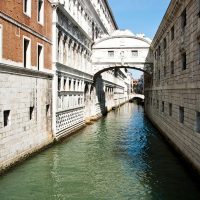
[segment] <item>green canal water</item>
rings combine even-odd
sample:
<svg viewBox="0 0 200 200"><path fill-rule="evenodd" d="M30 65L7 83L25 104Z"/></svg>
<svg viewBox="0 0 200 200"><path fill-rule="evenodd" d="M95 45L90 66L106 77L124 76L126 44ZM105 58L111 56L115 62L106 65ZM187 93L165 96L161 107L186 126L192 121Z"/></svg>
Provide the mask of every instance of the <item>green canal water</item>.
<svg viewBox="0 0 200 200"><path fill-rule="evenodd" d="M144 200L148 199L157 200L181 200L185 199L189 200L196 199L200 200L200 189L198 181L193 178L192 174L188 172L181 162L165 143L159 133L145 117L143 108L134 104L126 104L119 109L110 113L105 117L100 120L80 131L75 135L65 140L14 168L6 174L0 177L0 200L71 200L75 199L90 200L97 200L101 199L106 200Z"/></svg>

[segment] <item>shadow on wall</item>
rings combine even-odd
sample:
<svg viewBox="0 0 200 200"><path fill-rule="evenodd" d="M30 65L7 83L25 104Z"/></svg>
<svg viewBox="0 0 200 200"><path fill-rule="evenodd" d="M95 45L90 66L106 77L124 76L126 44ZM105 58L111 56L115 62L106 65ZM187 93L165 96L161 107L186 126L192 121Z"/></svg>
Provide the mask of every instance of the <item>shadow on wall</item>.
<svg viewBox="0 0 200 200"><path fill-rule="evenodd" d="M108 110L106 104L106 97L104 89L104 85L103 80L101 75L98 75L95 79L96 94L97 96L98 101L100 108L100 110L102 115L106 115Z"/></svg>

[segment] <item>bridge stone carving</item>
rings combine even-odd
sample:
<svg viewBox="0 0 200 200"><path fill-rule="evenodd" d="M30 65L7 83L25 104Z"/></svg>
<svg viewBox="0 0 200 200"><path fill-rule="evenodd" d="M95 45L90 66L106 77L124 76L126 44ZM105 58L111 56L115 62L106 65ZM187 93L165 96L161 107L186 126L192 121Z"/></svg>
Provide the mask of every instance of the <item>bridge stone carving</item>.
<svg viewBox="0 0 200 200"><path fill-rule="evenodd" d="M92 59L94 70L94 77L106 71L115 69L120 68L132 68L138 70L146 72L144 73L152 74L153 67L150 48L151 40L143 36L145 35L135 35L127 30L123 31L117 30L112 35L104 37L96 41L93 47L93 54Z"/></svg>

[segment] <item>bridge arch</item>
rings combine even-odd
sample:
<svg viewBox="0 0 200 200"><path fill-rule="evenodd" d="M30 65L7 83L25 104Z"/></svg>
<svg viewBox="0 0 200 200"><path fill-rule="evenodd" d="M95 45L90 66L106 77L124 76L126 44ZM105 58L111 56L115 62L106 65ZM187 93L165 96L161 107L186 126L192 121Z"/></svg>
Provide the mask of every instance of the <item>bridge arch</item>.
<svg viewBox="0 0 200 200"><path fill-rule="evenodd" d="M129 68L139 70L144 72L150 75L152 72L153 67L151 49L150 51L151 39L145 38L143 34L138 35L134 35L134 34L127 30L118 30L114 31L112 35L103 37L95 42L93 46L93 53L92 60L94 71L94 77L96 77L102 73L109 70L122 68Z"/></svg>
<svg viewBox="0 0 200 200"><path fill-rule="evenodd" d="M94 80L101 74L104 72L111 70L120 69L133 69L138 70L145 73L146 74L150 76L151 76L152 70L152 66L150 63L149 65L144 68L145 69L133 66L124 66L126 65L122 66L123 65L116 66L118 65L112 66L107 66L107 67L102 69L98 71L96 71L96 72L93 77L94 77Z"/></svg>

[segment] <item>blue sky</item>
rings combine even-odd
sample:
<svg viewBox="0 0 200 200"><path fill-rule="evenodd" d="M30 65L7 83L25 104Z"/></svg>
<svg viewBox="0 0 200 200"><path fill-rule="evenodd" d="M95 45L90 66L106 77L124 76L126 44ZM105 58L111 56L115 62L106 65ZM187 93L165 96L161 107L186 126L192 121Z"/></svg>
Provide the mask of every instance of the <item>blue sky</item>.
<svg viewBox="0 0 200 200"><path fill-rule="evenodd" d="M119 29L128 29L132 31L134 33L143 33L148 37L152 39L153 39L154 36L169 4L171 0L108 0L114 15L117 23L119 27ZM134 70L132 74L133 74L134 78L138 78L141 74L142 73L135 70Z"/></svg>

